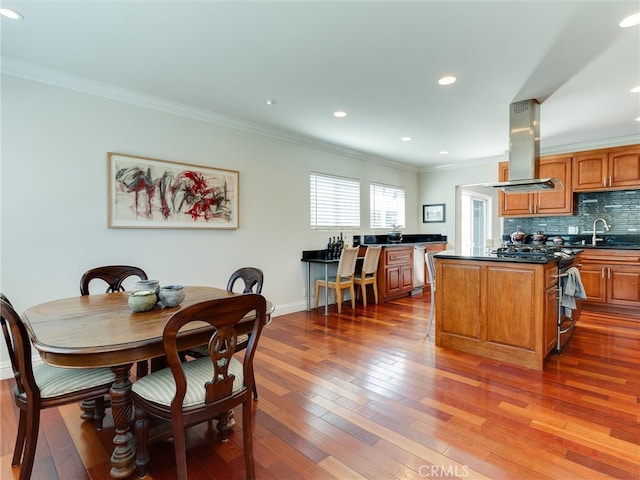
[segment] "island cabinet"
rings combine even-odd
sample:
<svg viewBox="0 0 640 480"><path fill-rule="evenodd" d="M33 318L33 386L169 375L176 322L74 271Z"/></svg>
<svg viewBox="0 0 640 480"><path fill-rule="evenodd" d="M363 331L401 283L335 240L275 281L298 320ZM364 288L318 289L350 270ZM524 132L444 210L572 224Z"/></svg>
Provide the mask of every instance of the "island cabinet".
<svg viewBox="0 0 640 480"><path fill-rule="evenodd" d="M577 192L586 191L600 191L633 189L640 188L640 145L633 145L624 147L586 151L574 154L573 165L573 190Z"/></svg>
<svg viewBox="0 0 640 480"><path fill-rule="evenodd" d="M378 278L379 297L381 302L409 295L413 289L413 259L414 245L399 245L397 246L384 246L382 252L377 274Z"/></svg>
<svg viewBox="0 0 640 480"><path fill-rule="evenodd" d="M553 262L548 264L471 260L436 257L436 345L491 358L502 362L542 371L544 359L556 343L558 310L557 305L557 264Z"/></svg>
<svg viewBox="0 0 640 480"><path fill-rule="evenodd" d="M539 178L556 177L563 183L563 189L531 193L507 193L500 191L499 196L499 216L513 216L517 217L538 216L571 215L573 211L572 176L572 154L564 154L544 157L540 159L539 170ZM500 162L499 167L499 175L500 181L508 181L508 162Z"/></svg>
<svg viewBox="0 0 640 480"><path fill-rule="evenodd" d="M608 249L592 249L586 248L581 255L581 278L587 297L583 304L583 309L611 313L619 313L640 320L640 250Z"/></svg>

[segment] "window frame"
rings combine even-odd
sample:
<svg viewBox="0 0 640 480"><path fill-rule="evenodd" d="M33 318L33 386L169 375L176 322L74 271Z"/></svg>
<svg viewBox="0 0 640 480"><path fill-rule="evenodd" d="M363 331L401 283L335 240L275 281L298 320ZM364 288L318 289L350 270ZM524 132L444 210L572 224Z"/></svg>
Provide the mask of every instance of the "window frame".
<svg viewBox="0 0 640 480"><path fill-rule="evenodd" d="M360 203L361 191L360 193L361 180L357 179L312 171L309 175L309 210L310 228L315 231L328 230L359 230L361 224ZM319 196L318 185L325 187L320 198ZM330 201L333 195L335 202ZM324 205L320 210L319 203ZM330 221L332 216L335 221ZM337 198L336 193L340 194Z"/></svg>
<svg viewBox="0 0 640 480"><path fill-rule="evenodd" d="M370 182L369 187L369 194L370 198L369 213L370 229L391 229L404 227L406 220L406 191L404 187L379 183L377 182ZM402 208L393 208L384 200L390 197L394 194L402 193L401 201L402 203ZM376 200L377 196L382 198L382 205L378 208ZM380 223L376 222L380 216Z"/></svg>

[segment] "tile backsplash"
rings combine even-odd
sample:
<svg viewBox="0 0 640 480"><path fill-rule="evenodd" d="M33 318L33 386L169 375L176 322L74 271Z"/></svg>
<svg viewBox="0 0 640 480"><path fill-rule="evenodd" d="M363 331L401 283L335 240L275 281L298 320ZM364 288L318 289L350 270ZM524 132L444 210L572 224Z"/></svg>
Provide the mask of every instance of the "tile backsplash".
<svg viewBox="0 0 640 480"><path fill-rule="evenodd" d="M561 235L570 234L593 233L593 223L596 218L604 218L611 227L610 234L631 234L635 235L640 233L640 190L628 190L624 191L594 192L575 193L574 208L575 214L571 216L558 216L503 219L503 231L507 233L515 231L518 226L528 233L534 233L541 230L548 235L552 234ZM603 227L600 223L598 231Z"/></svg>

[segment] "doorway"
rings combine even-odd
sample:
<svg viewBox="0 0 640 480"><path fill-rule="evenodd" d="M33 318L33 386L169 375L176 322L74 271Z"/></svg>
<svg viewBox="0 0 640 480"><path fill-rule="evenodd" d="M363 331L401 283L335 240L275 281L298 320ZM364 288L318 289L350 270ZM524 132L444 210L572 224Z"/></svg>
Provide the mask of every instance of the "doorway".
<svg viewBox="0 0 640 480"><path fill-rule="evenodd" d="M477 256L483 256L487 248L494 245L488 245L488 240L490 240L492 229L492 196L477 192L468 188L461 187L460 208L461 215L460 220L460 248L462 255Z"/></svg>

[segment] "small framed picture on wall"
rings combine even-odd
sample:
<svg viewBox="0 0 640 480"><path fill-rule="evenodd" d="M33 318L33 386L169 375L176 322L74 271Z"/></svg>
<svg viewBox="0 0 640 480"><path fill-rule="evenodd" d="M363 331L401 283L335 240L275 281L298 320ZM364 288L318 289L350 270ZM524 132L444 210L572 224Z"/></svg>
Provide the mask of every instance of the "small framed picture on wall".
<svg viewBox="0 0 640 480"><path fill-rule="evenodd" d="M445 223L445 204L443 203L441 204L427 204L423 205L423 223Z"/></svg>

